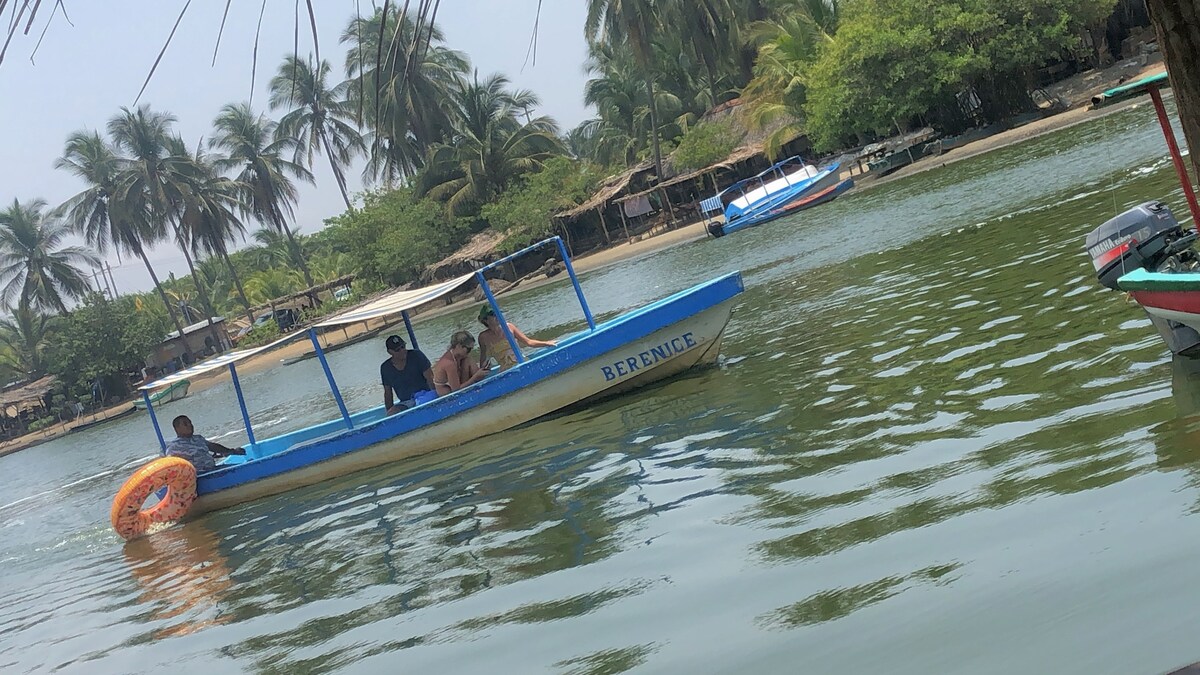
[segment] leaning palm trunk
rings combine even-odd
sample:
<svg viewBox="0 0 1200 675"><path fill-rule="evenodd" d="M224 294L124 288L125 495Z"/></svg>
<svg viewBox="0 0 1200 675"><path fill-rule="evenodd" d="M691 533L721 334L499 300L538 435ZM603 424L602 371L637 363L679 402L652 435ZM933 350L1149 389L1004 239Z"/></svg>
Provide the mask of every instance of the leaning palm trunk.
<svg viewBox="0 0 1200 675"><path fill-rule="evenodd" d="M645 83L647 91L649 97L651 126L651 138L655 167L656 177L655 182L662 182L663 176L661 150L658 137L659 129L657 108L651 75L650 75L648 68L645 73Z"/></svg>
<svg viewBox="0 0 1200 675"><path fill-rule="evenodd" d="M288 239L297 263L301 269L305 281L308 288L312 288L315 284L312 277L304 257L303 252L289 227L284 223L282 228ZM316 304L317 300L314 293L309 295Z"/></svg>
<svg viewBox="0 0 1200 675"><path fill-rule="evenodd" d="M246 315L249 321L249 325L253 325L254 319L249 302L241 282L240 278L235 269L222 242L218 249L219 254L229 270L233 281L246 312Z"/></svg>
<svg viewBox="0 0 1200 675"><path fill-rule="evenodd" d="M181 338L184 336L183 325L174 310L149 260L142 248L138 245L135 252L145 264L157 291L167 311ZM194 359L190 349L187 344L186 340L181 340L183 345L185 354L189 361Z"/></svg>
<svg viewBox="0 0 1200 675"><path fill-rule="evenodd" d="M318 138L323 147L325 153L329 160L332 169L345 203L348 209L352 208L351 202L348 196L344 174L336 161L324 130L322 129L319 133Z"/></svg>
<svg viewBox="0 0 1200 675"><path fill-rule="evenodd" d="M207 290L196 271L193 260L183 240L182 235L177 225L173 225L177 240L183 253L206 315L206 321L210 334L215 342L214 347L218 353L224 350L224 340L218 331L212 319L214 313Z"/></svg>

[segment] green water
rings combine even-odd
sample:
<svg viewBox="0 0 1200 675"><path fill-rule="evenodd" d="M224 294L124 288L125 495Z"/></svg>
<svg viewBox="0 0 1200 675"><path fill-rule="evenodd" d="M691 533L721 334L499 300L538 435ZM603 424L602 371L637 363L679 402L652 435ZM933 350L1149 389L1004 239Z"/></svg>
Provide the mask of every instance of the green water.
<svg viewBox="0 0 1200 675"><path fill-rule="evenodd" d="M106 526L108 501L124 476L156 447L145 418L132 418L0 459L0 672L236 672L641 673L949 672L1157 673L1200 660L1192 624L1200 617L1200 381L1173 364L1140 309L1095 284L1081 242L1093 225L1140 201L1161 197L1185 212L1153 118L1142 108L846 197L808 213L714 241L700 241L592 273L583 282L596 311L607 316L732 269L742 269L748 284L728 330L721 366L442 453L227 510L125 546ZM256 423L273 433L336 415L315 366L296 365L243 378ZM527 332L548 336L576 329L570 289L559 285L516 296L510 313ZM380 346L363 344L330 357L353 407L376 404ZM163 409L189 413L204 433L238 442L240 421L229 390L218 386ZM431 321L417 332L423 344L437 343L471 318L464 313Z"/></svg>

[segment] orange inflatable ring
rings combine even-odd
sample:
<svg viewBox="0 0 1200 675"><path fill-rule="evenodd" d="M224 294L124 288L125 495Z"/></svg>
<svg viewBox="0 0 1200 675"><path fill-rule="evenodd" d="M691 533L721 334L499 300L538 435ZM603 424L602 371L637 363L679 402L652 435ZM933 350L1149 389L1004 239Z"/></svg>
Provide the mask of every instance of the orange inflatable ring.
<svg viewBox="0 0 1200 675"><path fill-rule="evenodd" d="M152 524L177 521L183 518L196 498L196 472L194 466L187 460L177 457L165 457L154 460L139 469L121 486L114 499L111 511L111 520L114 530L126 540L134 539L144 534ZM165 487L168 492L159 503L148 509L142 508L149 495Z"/></svg>

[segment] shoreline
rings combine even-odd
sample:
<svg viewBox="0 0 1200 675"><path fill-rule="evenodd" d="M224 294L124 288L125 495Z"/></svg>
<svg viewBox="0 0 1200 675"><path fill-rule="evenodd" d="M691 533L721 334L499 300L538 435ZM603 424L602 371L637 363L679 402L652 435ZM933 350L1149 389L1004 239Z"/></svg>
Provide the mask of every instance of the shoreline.
<svg viewBox="0 0 1200 675"><path fill-rule="evenodd" d="M1062 112L976 140L937 156L924 157L883 177L857 174L855 192L866 191L893 181L1011 146L1103 117L1143 103L1140 99L1134 99L1097 111L1091 109L1089 95ZM575 270L582 275L709 236L703 220L697 220L633 241L594 250L571 259ZM125 413L132 407L132 401L128 400L89 415L0 443L0 457L59 438L73 431L76 427ZM278 348L250 358L239 365L239 373L246 374L281 366L280 360L301 356L312 350L310 343L299 338ZM192 380L191 393L203 391L229 381L229 372L221 368ZM518 294L567 279L563 272L551 277L544 276L525 281L515 288L498 293L500 297ZM329 345L336 346L365 332L402 324L398 321L380 321L343 328L344 338ZM480 303L471 297L415 314L414 318L432 318ZM1103 71L1091 71L1075 76L1083 82L1100 78L1115 87L1123 65L1117 64ZM1122 80L1133 80L1162 71L1164 67L1159 59L1142 67L1133 76L1120 76ZM1088 86L1091 92L1108 88L1094 82ZM842 177L854 177L849 170Z"/></svg>

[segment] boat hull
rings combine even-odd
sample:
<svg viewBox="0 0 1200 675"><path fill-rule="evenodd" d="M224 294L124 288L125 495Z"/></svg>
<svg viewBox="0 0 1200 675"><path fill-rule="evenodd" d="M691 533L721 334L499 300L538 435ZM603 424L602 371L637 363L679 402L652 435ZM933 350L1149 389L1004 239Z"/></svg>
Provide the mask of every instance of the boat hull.
<svg viewBox="0 0 1200 675"><path fill-rule="evenodd" d="M460 444L522 424L572 405L623 392L716 360L735 297L742 289L741 275L733 274L668 298L567 339L558 347L471 387L386 419L379 408L356 415L356 428L306 440L246 463L200 476L198 483L199 496L189 513L190 517ZM325 431L326 424L312 432Z"/></svg>
<svg viewBox="0 0 1200 675"><path fill-rule="evenodd" d="M1132 291L1131 296L1152 316L1184 324L1200 332L1200 291Z"/></svg>
<svg viewBox="0 0 1200 675"><path fill-rule="evenodd" d="M764 224L785 216L829 202L848 191L854 184L852 179L838 180L839 176L835 173L831 173L817 181L808 189L794 196L791 200L764 211L753 213L726 223L722 228L725 234Z"/></svg>
<svg viewBox="0 0 1200 675"><path fill-rule="evenodd" d="M152 405L161 405L184 398L188 395L190 384L189 380L185 380L171 385L165 389L150 396ZM143 399L134 400L134 408L141 410L146 410L146 405Z"/></svg>
<svg viewBox="0 0 1200 675"><path fill-rule="evenodd" d="M1186 272L1153 272L1140 268L1124 274L1117 281L1117 286L1120 290L1128 292L1151 316L1180 323L1200 331L1200 273Z"/></svg>

